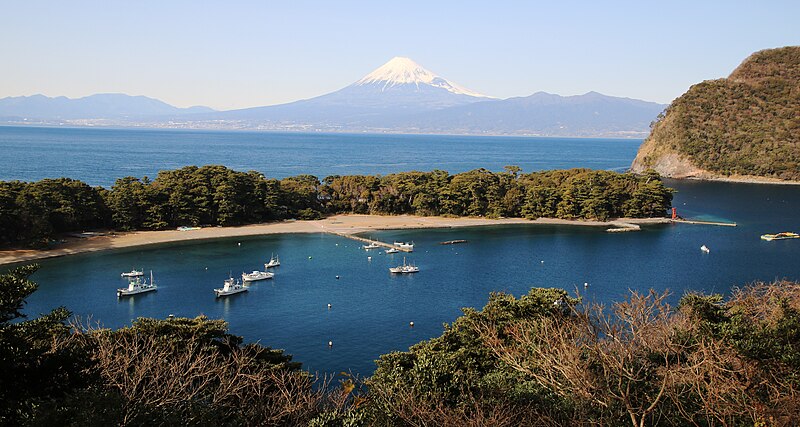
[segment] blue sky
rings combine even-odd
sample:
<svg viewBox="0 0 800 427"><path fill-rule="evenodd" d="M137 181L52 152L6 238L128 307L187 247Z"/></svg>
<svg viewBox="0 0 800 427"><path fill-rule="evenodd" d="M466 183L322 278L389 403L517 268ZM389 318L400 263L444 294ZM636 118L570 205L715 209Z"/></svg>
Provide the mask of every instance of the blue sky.
<svg viewBox="0 0 800 427"><path fill-rule="evenodd" d="M800 44L800 1L521 1L273 1L44 1L26 0L0 3L0 97L37 94L74 97L113 92L151 96L179 106L204 105L224 109L276 104L320 95L348 85L395 56L408 56L435 73L475 91L498 97L527 96L539 90L568 96L591 91L667 103L701 80L724 77L754 50Z"/></svg>

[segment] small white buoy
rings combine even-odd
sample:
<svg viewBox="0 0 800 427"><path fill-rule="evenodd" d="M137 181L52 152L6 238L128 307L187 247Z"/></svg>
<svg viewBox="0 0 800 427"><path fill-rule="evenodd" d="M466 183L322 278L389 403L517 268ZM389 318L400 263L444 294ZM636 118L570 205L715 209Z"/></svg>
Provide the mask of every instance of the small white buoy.
<svg viewBox="0 0 800 427"><path fill-rule="evenodd" d="M327 305L328 310L329 309L333 308L332 307L332 306L329 302Z"/></svg>
<svg viewBox="0 0 800 427"><path fill-rule="evenodd" d="M338 242L337 244L336 242L335 246L339 246Z"/></svg>
<svg viewBox="0 0 800 427"><path fill-rule="evenodd" d="M585 289L586 288L589 286L588 282L585 282L584 285Z"/></svg>
<svg viewBox="0 0 800 427"><path fill-rule="evenodd" d="M240 242L236 244L239 246L241 246L241 242Z"/></svg>
<svg viewBox="0 0 800 427"><path fill-rule="evenodd" d="M208 267L205 267L205 270L208 270Z"/></svg>
<svg viewBox="0 0 800 427"><path fill-rule="evenodd" d="M414 327L414 323L412 320L409 324L410 327Z"/></svg>
<svg viewBox="0 0 800 427"><path fill-rule="evenodd" d="M337 275L334 277L338 280L340 277L341 276Z"/></svg>
<svg viewBox="0 0 800 427"><path fill-rule="evenodd" d="M373 258L370 256L367 257L369 261L370 260Z"/></svg>
<svg viewBox="0 0 800 427"><path fill-rule="evenodd" d="M333 344L332 341L329 341L328 344L329 347L332 347Z"/></svg>
<svg viewBox="0 0 800 427"><path fill-rule="evenodd" d="M312 259L312 256L308 256L308 259Z"/></svg>
<svg viewBox="0 0 800 427"><path fill-rule="evenodd" d="M541 264L544 264L544 260L541 260Z"/></svg>

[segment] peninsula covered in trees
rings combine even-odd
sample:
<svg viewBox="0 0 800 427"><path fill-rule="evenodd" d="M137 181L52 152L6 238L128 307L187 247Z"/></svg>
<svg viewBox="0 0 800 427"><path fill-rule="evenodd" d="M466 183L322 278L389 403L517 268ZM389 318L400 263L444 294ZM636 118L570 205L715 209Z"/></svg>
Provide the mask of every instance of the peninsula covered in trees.
<svg viewBox="0 0 800 427"><path fill-rule="evenodd" d="M664 216L671 204L672 190L664 186L658 174L650 171L641 175L584 169L556 170L521 174L519 167L509 166L502 173L479 169L452 175L445 171L407 172L383 176L365 175L330 176L321 180L309 174L273 180L256 171L240 172L223 167L211 165L160 171L155 179L128 177L118 179L110 189L90 186L83 182L67 178L47 179L35 182L0 182L0 245L28 245L42 247L60 233L106 228L118 230L158 230L184 226L234 226L286 219L316 219L330 214L352 213L386 215L413 214L422 216L549 218L603 220L622 217L636 218Z"/></svg>

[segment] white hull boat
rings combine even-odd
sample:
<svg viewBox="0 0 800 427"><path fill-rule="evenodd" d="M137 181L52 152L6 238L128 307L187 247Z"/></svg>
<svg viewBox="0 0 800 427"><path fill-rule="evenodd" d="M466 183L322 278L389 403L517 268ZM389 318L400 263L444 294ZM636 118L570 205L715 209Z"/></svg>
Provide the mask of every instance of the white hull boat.
<svg viewBox="0 0 800 427"><path fill-rule="evenodd" d="M414 246L413 242L409 243L403 242L394 242L394 245L402 249L404 249L410 252L413 251Z"/></svg>
<svg viewBox="0 0 800 427"><path fill-rule="evenodd" d="M407 264L405 257L404 260L403 265L389 268L389 272L396 274L407 274L419 272L419 267L412 264Z"/></svg>
<svg viewBox="0 0 800 427"><path fill-rule="evenodd" d="M215 288L214 291L216 297L226 296L248 291L248 288L239 283L232 277L225 280L223 288Z"/></svg>
<svg viewBox="0 0 800 427"><path fill-rule="evenodd" d="M268 262L264 264L265 268L266 269L267 269L280 266L280 262L278 256L271 256L271 258Z"/></svg>
<svg viewBox="0 0 800 427"><path fill-rule="evenodd" d="M125 272L121 273L121 277L126 278L138 277L142 277L144 274L143 275L144 270L137 270L133 269L129 272Z"/></svg>
<svg viewBox="0 0 800 427"><path fill-rule="evenodd" d="M365 250L368 250L377 249L381 247L380 245L373 243L368 244L370 245L365 245L361 247Z"/></svg>
<svg viewBox="0 0 800 427"><path fill-rule="evenodd" d="M157 289L157 286L154 281L152 271L151 272L150 283L148 283L140 277L133 278L129 281L129 285L125 288L121 288L117 289L117 297L130 296L158 290Z"/></svg>
<svg viewBox="0 0 800 427"><path fill-rule="evenodd" d="M242 283L252 282L270 279L274 278L274 273L262 271L254 271L250 273L242 273Z"/></svg>

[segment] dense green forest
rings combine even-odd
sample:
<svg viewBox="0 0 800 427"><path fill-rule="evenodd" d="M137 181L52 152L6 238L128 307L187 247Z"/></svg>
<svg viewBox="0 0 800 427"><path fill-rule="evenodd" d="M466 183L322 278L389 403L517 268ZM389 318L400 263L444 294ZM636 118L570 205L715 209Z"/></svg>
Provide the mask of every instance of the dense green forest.
<svg viewBox="0 0 800 427"><path fill-rule="evenodd" d="M654 167L659 157L672 152L684 156L697 167L723 176L736 175L748 175L786 180L800 180L800 47L795 46L756 52L743 62L728 78L702 82L693 86L671 104L654 125L651 134L644 143L634 164L640 163L644 167Z"/></svg>
<svg viewBox="0 0 800 427"><path fill-rule="evenodd" d="M112 228L118 230L156 230L184 226L231 226L291 218L314 219L330 214L351 213L504 217L590 219L663 216L671 204L672 194L655 173L636 175L585 169L559 170L522 174L518 167L507 167L505 171L497 173L482 169L451 175L444 171L396 173L384 176L361 175L329 176L322 180L310 175L301 175L280 180L268 178L257 172L237 172L222 166L189 166L177 170L161 171L154 180L129 177L118 179L110 189L95 187L68 178L46 179L36 182L0 182L0 245L28 244L42 246L59 233L99 228Z"/></svg>
<svg viewBox="0 0 800 427"><path fill-rule="evenodd" d="M35 319L22 319L23 302L37 287L28 278L37 266L25 266L0 275L0 425L106 426L111 425L419 426L682 426L686 425L785 426L800 424L800 283L753 284L735 291L727 301L720 295L686 294L675 308L665 303L669 294L631 292L628 298L609 307L589 303L558 289L535 288L520 298L494 293L482 310L468 309L438 337L381 357L374 375L365 379L340 374L337 378L314 378L282 351L244 342L228 332L226 322L204 318L138 319L131 326L117 330L96 329L69 321L70 314L64 307Z"/></svg>

